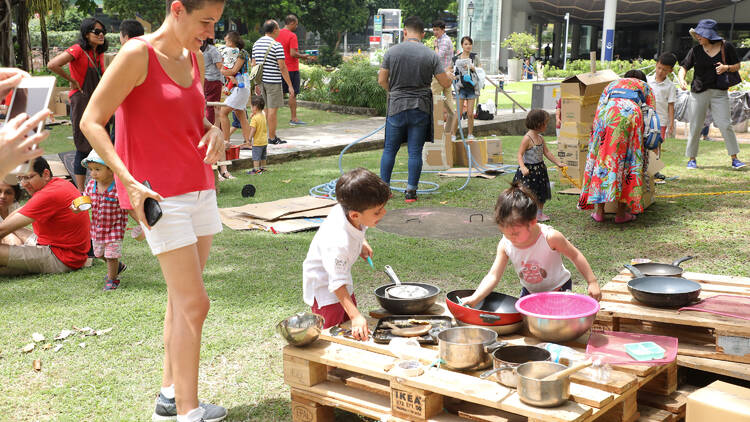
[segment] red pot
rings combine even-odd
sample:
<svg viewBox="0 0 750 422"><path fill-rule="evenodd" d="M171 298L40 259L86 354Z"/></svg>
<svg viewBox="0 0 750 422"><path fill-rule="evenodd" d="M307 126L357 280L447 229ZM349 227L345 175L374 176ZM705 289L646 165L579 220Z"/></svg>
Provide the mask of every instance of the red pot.
<svg viewBox="0 0 750 422"><path fill-rule="evenodd" d="M458 304L458 297L464 298L473 294L475 290L456 290L448 293L446 297L446 304L449 310L457 320L468 324L488 326L494 326L514 324L522 320L522 314L516 310L515 305L517 298L497 292L493 292L488 295L480 305L479 309L474 309Z"/></svg>
<svg viewBox="0 0 750 422"><path fill-rule="evenodd" d="M226 160L229 161L239 159L240 147L241 146L230 146L232 147L227 147L225 151L226 155Z"/></svg>

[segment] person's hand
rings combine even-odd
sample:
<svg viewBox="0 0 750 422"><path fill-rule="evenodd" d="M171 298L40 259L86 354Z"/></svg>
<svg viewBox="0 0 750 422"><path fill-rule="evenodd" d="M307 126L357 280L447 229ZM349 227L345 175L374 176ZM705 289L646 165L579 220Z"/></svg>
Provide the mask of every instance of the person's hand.
<svg viewBox="0 0 750 422"><path fill-rule="evenodd" d="M594 282L595 283L589 283L588 286L588 292L589 296L590 296L596 300L599 301L601 300L602 296L598 283Z"/></svg>
<svg viewBox="0 0 750 422"><path fill-rule="evenodd" d="M79 83L75 80L71 80L70 83L71 90L80 90L82 89Z"/></svg>
<svg viewBox="0 0 750 422"><path fill-rule="evenodd" d="M225 156L223 133L220 129L212 125L201 139L198 145L198 149L207 145L206 155L203 161L207 164L214 164Z"/></svg>
<svg viewBox="0 0 750 422"><path fill-rule="evenodd" d="M674 126L674 125L670 123L667 127L666 132L665 130L665 135L669 136L673 136Z"/></svg>
<svg viewBox="0 0 750 422"><path fill-rule="evenodd" d="M150 189L139 182L134 180L132 183L126 185L126 189L132 208L135 212L136 220L144 225L149 229L152 227L148 224L145 214L144 208L145 198L152 198L159 202L163 200L162 196Z"/></svg>
<svg viewBox="0 0 750 422"><path fill-rule="evenodd" d="M37 145L50 134L46 131L42 131L31 136L27 137L28 132L33 130L51 114L50 110L44 109L30 118L24 113L20 114L6 123L0 130L0 177L3 177L17 166L29 160L33 159L42 155L44 151L40 148L33 148Z"/></svg>
<svg viewBox="0 0 750 422"><path fill-rule="evenodd" d="M365 318L360 314L352 319L351 324L352 336L357 340L364 341L368 340L369 336L369 331L367 322Z"/></svg>
<svg viewBox="0 0 750 422"><path fill-rule="evenodd" d="M686 81L684 79L680 79L678 82L681 90L686 90L688 89Z"/></svg>
<svg viewBox="0 0 750 422"><path fill-rule="evenodd" d="M367 259L367 257L372 257L373 255L373 251L369 244L365 243L362 246L361 252L359 256L364 259Z"/></svg>
<svg viewBox="0 0 750 422"><path fill-rule="evenodd" d="M288 86L289 99L290 98L295 98L296 96L296 94L294 88L292 86Z"/></svg>
<svg viewBox="0 0 750 422"><path fill-rule="evenodd" d="M259 85L256 85L255 87L255 91L256 95L261 95L261 89Z"/></svg>
<svg viewBox="0 0 750 422"><path fill-rule="evenodd" d="M472 308L476 306L480 301L481 299L478 298L473 295L467 297L461 298L461 305L467 307Z"/></svg>
<svg viewBox="0 0 750 422"><path fill-rule="evenodd" d="M31 77L28 73L20 69L12 68L0 68L0 96L5 96L9 90L17 86L21 81L25 77Z"/></svg>
<svg viewBox="0 0 750 422"><path fill-rule="evenodd" d="M529 169L525 166L521 166L520 169L522 173L523 176L528 176L529 172Z"/></svg>
<svg viewBox="0 0 750 422"><path fill-rule="evenodd" d="M723 74L729 70L729 65L725 65L721 63L718 63L716 66L716 71L717 75Z"/></svg>

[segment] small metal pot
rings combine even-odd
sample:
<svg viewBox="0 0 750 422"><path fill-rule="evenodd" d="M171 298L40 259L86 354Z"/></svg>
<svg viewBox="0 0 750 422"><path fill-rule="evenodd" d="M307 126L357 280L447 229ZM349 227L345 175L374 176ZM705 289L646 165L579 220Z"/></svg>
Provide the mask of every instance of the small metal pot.
<svg viewBox="0 0 750 422"><path fill-rule="evenodd" d="M493 379L503 385L512 388L517 388L518 378L516 368L524 363L534 361L550 361L551 355L549 351L540 347L523 345L509 345L496 350L492 353L493 359L494 369L481 374L480 378L484 379L494 375Z"/></svg>
<svg viewBox="0 0 750 422"><path fill-rule="evenodd" d="M439 354L446 367L450 369L462 371L470 371L486 369L492 364L490 353L496 349L505 345L505 342L497 342L497 333L489 329L478 327L455 327L444 330L437 335L439 343Z"/></svg>
<svg viewBox="0 0 750 422"><path fill-rule="evenodd" d="M555 407L563 404L569 399L570 378L567 376L560 380L552 381L542 381L543 378L554 373L567 369L566 365L550 362L543 362L529 362L522 364L516 368L518 379L517 390L521 401L532 406L541 407Z"/></svg>

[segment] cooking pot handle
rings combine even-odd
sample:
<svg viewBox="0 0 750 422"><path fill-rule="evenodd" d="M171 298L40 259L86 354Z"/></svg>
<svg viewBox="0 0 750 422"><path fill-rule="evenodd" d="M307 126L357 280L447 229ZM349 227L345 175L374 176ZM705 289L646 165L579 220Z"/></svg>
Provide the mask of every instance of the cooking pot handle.
<svg viewBox="0 0 750 422"><path fill-rule="evenodd" d="M680 266L678 265L683 262L694 258L694 256L686 256L675 260L672 264L672 265L676 266Z"/></svg>
<svg viewBox="0 0 750 422"><path fill-rule="evenodd" d="M501 320L501 317L497 316L498 315L486 314L479 314L479 316L484 322L489 323L497 322L497 321Z"/></svg>
<svg viewBox="0 0 750 422"><path fill-rule="evenodd" d="M479 375L480 379L485 379L498 372L509 369L513 369L513 367L509 365L502 365L502 366L486 371Z"/></svg>
<svg viewBox="0 0 750 422"><path fill-rule="evenodd" d="M624 267L630 271L633 275L635 278L639 278L644 277L644 274L639 270L635 267L631 265L627 264L625 264Z"/></svg>
<svg viewBox="0 0 750 422"><path fill-rule="evenodd" d="M491 353L498 349L507 345L508 343L504 341L496 341L489 345L485 346L485 350L487 353Z"/></svg>

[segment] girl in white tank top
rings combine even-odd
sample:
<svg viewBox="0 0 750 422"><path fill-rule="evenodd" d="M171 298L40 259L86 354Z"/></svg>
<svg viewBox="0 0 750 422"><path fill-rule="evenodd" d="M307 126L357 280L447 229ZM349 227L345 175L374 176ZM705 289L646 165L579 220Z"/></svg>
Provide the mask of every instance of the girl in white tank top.
<svg viewBox="0 0 750 422"><path fill-rule="evenodd" d="M533 195L518 182L514 182L511 187L500 194L495 209L495 219L503 235L498 245L496 258L491 268L474 293L463 301L466 306L474 306L486 297L499 282L510 260L523 287L522 296L531 293L560 290L570 281L571 274L564 266L562 260L563 255L570 260L588 283L588 294L598 300L602 297L598 282L585 257L561 233L549 226L537 222L537 202Z"/></svg>

